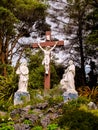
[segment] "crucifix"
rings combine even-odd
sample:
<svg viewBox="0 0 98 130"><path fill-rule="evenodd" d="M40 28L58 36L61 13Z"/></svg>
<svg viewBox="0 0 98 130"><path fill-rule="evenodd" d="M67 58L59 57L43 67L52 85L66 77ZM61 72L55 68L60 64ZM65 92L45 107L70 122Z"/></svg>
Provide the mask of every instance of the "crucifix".
<svg viewBox="0 0 98 130"><path fill-rule="evenodd" d="M32 46L34 48L38 48L39 47L44 53L44 58L42 62L42 64L44 64L45 69L44 84L44 90L49 90L50 88L50 60L51 52L56 46L60 46L64 45L64 41L52 41L51 38L51 32L50 31L46 31L46 42L37 43L33 43ZM43 47L46 47L46 49L43 49ZM50 48L51 47L53 48Z"/></svg>

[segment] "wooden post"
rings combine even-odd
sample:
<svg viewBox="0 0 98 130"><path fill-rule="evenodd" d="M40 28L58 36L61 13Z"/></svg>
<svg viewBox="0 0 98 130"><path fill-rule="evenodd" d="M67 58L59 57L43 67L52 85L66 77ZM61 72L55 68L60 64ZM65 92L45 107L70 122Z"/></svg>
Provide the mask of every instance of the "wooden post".
<svg viewBox="0 0 98 130"><path fill-rule="evenodd" d="M44 90L46 91L50 89L50 64L49 67L48 75L45 74L44 81ZM50 31L46 31L46 41L51 41L51 32Z"/></svg>
<svg viewBox="0 0 98 130"><path fill-rule="evenodd" d="M50 65L49 67L49 71L47 76L45 73L44 80L44 88L45 90L49 90L50 88Z"/></svg>

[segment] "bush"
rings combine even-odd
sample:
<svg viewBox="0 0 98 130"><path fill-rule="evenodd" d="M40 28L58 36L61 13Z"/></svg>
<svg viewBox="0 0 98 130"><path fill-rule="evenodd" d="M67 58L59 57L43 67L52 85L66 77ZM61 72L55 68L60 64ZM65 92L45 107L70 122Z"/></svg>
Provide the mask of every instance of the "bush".
<svg viewBox="0 0 98 130"><path fill-rule="evenodd" d="M58 126L58 124L51 124L47 126L47 130L57 130Z"/></svg>
<svg viewBox="0 0 98 130"><path fill-rule="evenodd" d="M31 129L32 130L43 130L42 127L43 126L36 126Z"/></svg>
<svg viewBox="0 0 98 130"><path fill-rule="evenodd" d="M98 104L98 86L92 88L92 89L87 86L83 86L83 87L78 88L79 95L87 98L90 99L97 104Z"/></svg>
<svg viewBox="0 0 98 130"><path fill-rule="evenodd" d="M62 128L67 128L65 127L70 128L67 130L98 130L98 115L93 114L89 109L88 111L87 105L86 106L87 102L88 102L87 100L83 100L83 99L82 97L82 101L80 97L79 99L68 102L68 104L64 104L63 110L63 114L62 115L58 121L59 126ZM86 107L83 106L86 105L84 106Z"/></svg>
<svg viewBox="0 0 98 130"><path fill-rule="evenodd" d="M14 130L14 126L12 125L15 124L11 121L12 122L2 123L0 125L0 130Z"/></svg>
<svg viewBox="0 0 98 130"><path fill-rule="evenodd" d="M14 103L13 102L13 98L14 94L17 89L18 84L17 86L18 83L16 82L17 80L17 78L15 74L13 73L7 76L8 77L0 76L0 109L3 110L7 109L8 107L9 105L10 107L10 104Z"/></svg>

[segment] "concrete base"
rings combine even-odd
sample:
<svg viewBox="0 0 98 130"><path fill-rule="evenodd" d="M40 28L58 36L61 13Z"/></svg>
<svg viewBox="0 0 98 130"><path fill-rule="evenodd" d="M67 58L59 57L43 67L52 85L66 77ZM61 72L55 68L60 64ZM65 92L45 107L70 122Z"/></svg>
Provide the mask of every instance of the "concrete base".
<svg viewBox="0 0 98 130"><path fill-rule="evenodd" d="M63 93L64 103L65 103L69 101L70 100L79 98L78 97L78 93L75 93L65 92Z"/></svg>
<svg viewBox="0 0 98 130"><path fill-rule="evenodd" d="M25 92L17 91L14 95L14 105L16 105L26 103L29 101L30 101L30 96L29 92Z"/></svg>

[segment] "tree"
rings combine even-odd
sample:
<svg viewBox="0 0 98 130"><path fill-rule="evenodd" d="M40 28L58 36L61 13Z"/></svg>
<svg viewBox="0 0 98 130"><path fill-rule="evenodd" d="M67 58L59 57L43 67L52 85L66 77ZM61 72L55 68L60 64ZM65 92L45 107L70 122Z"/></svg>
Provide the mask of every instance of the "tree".
<svg viewBox="0 0 98 130"><path fill-rule="evenodd" d="M1 74L6 75L6 65L9 64L11 65L12 63L12 59L15 54L19 54L19 58L18 61L20 60L24 50L26 49L20 45L19 40L21 37L26 36L24 37L29 37L31 32L35 31L36 33L38 30L41 35L43 32L43 31L47 30L47 25L45 22L45 18L46 12L45 14L46 6L39 1L35 0L14 0L16 1L12 0L9 1L5 0L1 0L0 3L0 64L1 64L4 66L2 67L3 73ZM43 28L43 26L46 26L46 28ZM42 27L41 29L41 25L43 25ZM33 26L34 24L34 28Z"/></svg>
<svg viewBox="0 0 98 130"><path fill-rule="evenodd" d="M87 16L87 22L88 20L86 28L87 29L89 33L88 32L88 37L87 37L85 42L89 47L89 54L92 55L96 55L97 48L98 44L98 1L96 0L90 0L90 4L92 8L92 9L88 15Z"/></svg>
<svg viewBox="0 0 98 130"><path fill-rule="evenodd" d="M75 45L76 44L77 44L76 49L77 47L80 53L80 61L82 73L83 84L85 84L86 79L85 78L85 74L84 65L85 59L84 44L85 40L88 35L88 31L86 29L87 22L88 22L86 18L87 18L87 16L89 13L91 9L90 1L88 0L67 0L68 4L67 2L66 10L68 14L67 15L69 19L69 22L67 26L66 24L66 32L68 36L68 34L71 35L71 41L70 39L71 44Z"/></svg>

